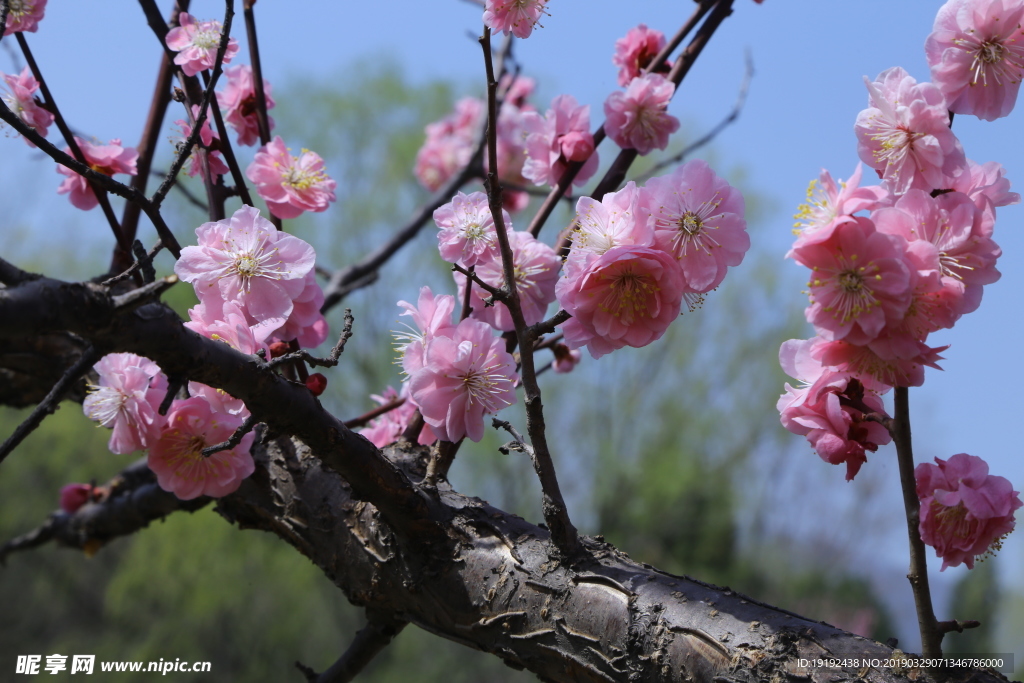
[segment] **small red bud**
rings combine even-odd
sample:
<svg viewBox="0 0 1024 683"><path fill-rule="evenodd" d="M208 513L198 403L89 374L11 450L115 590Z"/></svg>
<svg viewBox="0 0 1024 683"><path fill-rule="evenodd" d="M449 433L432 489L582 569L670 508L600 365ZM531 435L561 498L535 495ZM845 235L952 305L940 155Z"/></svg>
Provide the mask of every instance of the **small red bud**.
<svg viewBox="0 0 1024 683"><path fill-rule="evenodd" d="M315 373L308 376L305 382L306 387L312 392L314 396L321 396L327 385L327 379L322 373Z"/></svg>
<svg viewBox="0 0 1024 683"><path fill-rule="evenodd" d="M92 486L88 484L79 484L78 483L65 485L61 490L60 495L60 506L67 513L72 514L75 512L89 501L93 490Z"/></svg>
<svg viewBox="0 0 1024 683"><path fill-rule="evenodd" d="M269 347L272 358L276 358L284 355L290 352L290 345L286 342L279 342L270 343Z"/></svg>

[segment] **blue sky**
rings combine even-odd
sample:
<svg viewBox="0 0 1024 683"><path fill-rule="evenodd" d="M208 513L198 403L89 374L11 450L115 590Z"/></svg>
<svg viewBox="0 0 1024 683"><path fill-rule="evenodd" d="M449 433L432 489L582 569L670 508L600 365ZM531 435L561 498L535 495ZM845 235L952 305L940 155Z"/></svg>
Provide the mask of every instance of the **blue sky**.
<svg viewBox="0 0 1024 683"><path fill-rule="evenodd" d="M725 21L669 108L697 134L711 127L731 109L744 73L744 51L750 51L756 70L746 107L737 123L720 135L715 147L727 166L744 166L747 184L771 200L768 215L753 237L758 247L778 254L779 268L799 272L798 266L782 259L791 239L792 212L822 167L847 178L857 162L853 122L867 100L862 78L901 65L921 81L929 78L922 47L940 2L864 0L854 4L813 0L736 0L734 15ZM949 345L943 372L929 371L924 387L911 392L918 461L963 452L982 456L1019 490L1024 489L1024 459L1015 432L1024 404L1019 387L1024 384L1019 348L1023 335L1020 296L1024 291L1024 207L1000 208L995 239L1003 247L1002 280L987 288L981 308L932 340ZM302 3L261 1L255 6L267 79L276 84L295 74L328 77L364 58L393 57L414 82L446 77L460 83L483 82L479 53L480 9L467 0L364 2L310 0ZM140 135L159 58L159 51L136 2L83 3L52 0L41 31L28 39L66 116L81 130L105 140L116 136L133 145ZM543 28L515 48L526 73L539 79L542 96L566 92L592 107L592 126L599 124L602 101L617 86L610 58L615 40L641 21L670 35L691 11L691 3L660 0L553 0ZM28 179L24 193L0 195L0 215L53 226L48 234L60 238L73 228L103 240L107 229L97 212L86 216L52 193L60 181L48 163L17 140L0 140L0 181L9 184L16 178ZM1007 118L991 123L958 116L954 128L971 159L1002 162L1017 191L1024 187L1024 115L1020 107ZM1005 578L1018 581L1024 561L1024 531L1007 541L1002 564ZM222 17L222 5L212 0L196 0L192 13L203 19ZM0 47L0 70L11 71L10 40ZM0 254L21 236L0 232ZM239 2L235 35L243 37ZM881 453L871 461L887 468ZM600 151L614 154L610 141ZM278 107L302 105L278 100Z"/></svg>

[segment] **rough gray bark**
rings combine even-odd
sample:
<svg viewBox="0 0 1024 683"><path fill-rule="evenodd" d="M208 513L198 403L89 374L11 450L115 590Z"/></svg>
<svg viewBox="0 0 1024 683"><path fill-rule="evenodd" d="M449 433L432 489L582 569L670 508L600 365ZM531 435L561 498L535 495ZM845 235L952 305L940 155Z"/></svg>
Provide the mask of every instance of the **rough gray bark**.
<svg viewBox="0 0 1024 683"><path fill-rule="evenodd" d="M257 472L235 493L216 502L220 514L243 527L273 532L312 560L354 603L494 655L550 681L630 681L939 680L927 671L883 667L864 670L800 669L797 660L836 656L893 658L892 648L770 606L734 592L637 563L599 539L584 539L585 552L574 558L561 558L544 529L454 491L443 481L435 488L421 486L426 450L410 446L391 448L385 455L330 416L306 390L261 367L261 362L184 329L174 312L156 303L135 308L119 304L99 287L39 279L0 290L0 340L23 339L36 334L70 330L104 351L130 351L152 358L171 376L188 377L223 389L242 399L276 437L257 451ZM128 533L175 509L185 509L145 479L145 472L135 471L108 501L50 519L50 537L79 546ZM1007 679L994 672L960 671L955 680L998 681ZM101 519L122 525L111 534ZM121 505L121 515L108 512Z"/></svg>

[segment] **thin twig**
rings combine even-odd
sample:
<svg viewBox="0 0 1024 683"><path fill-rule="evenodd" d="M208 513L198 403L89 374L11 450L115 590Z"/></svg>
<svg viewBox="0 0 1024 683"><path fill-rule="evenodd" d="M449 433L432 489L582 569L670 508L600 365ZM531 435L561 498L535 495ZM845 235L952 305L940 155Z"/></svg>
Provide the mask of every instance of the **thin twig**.
<svg viewBox="0 0 1024 683"><path fill-rule="evenodd" d="M390 615L372 614L368 611L368 620L366 626L357 633L353 641L342 656L328 669L320 674L297 661L296 666L306 677L308 683L349 683L381 652L408 623Z"/></svg>
<svg viewBox="0 0 1024 683"><path fill-rule="evenodd" d="M344 316L344 326L338 341L326 358L321 358L314 356L304 349L285 354L264 363L263 367L270 369L299 361L305 362L311 366L328 367L334 367L338 365L342 353L347 342L352 335L352 328L354 320L350 309L346 309Z"/></svg>
<svg viewBox="0 0 1024 683"><path fill-rule="evenodd" d="M232 449L239 445L243 437L251 431L259 422L250 414L227 440L218 444L202 449L202 455L207 458L218 452Z"/></svg>
<svg viewBox="0 0 1024 683"><path fill-rule="evenodd" d="M254 206L253 200L248 189L245 176L242 172L230 142L228 132L215 96L211 102L211 110L215 125L217 129L219 138L219 148L227 164L235 186L235 190L244 203L249 206ZM271 215L272 220L280 230L279 220ZM204 82L208 82L206 72L203 73Z"/></svg>
<svg viewBox="0 0 1024 683"><path fill-rule="evenodd" d="M187 379L180 377L168 377L168 386L165 396L158 409L158 413L162 416L165 416L169 410L171 405L182 389L187 383Z"/></svg>
<svg viewBox="0 0 1024 683"><path fill-rule="evenodd" d="M247 40L249 48L256 101L256 107L257 121L261 144L266 145L271 141L267 105L265 96L261 63L253 6L256 0L243 0L243 13L246 26Z"/></svg>
<svg viewBox="0 0 1024 683"><path fill-rule="evenodd" d="M475 272L475 267L467 269L456 263L451 266L452 272L457 272L463 275L490 294L496 300L504 302L508 299L508 295L506 291L500 288L495 287L482 280ZM469 295L467 293L466 300L466 305L464 309L468 308Z"/></svg>
<svg viewBox="0 0 1024 683"><path fill-rule="evenodd" d="M205 213L209 211L209 206L195 195L184 185L176 180L173 185L174 189L178 190L189 203L203 211ZM163 171L156 169L151 169L150 175L162 178L166 177L168 171Z"/></svg>
<svg viewBox="0 0 1024 683"><path fill-rule="evenodd" d="M568 557L576 555L580 547L577 531L570 519L560 490L546 439L541 392L536 380L533 355L533 341L523 315L515 276L512 250L502 215L501 190L497 173L497 108L496 97L497 83L492 62L489 28L485 28L480 44L483 50L487 81L488 124L487 129L487 149L489 164L485 185L499 243L507 298L505 303L513 319L516 334L521 348L522 380L524 388L528 430L536 456L533 461L541 484L543 498L542 509L556 547Z"/></svg>
<svg viewBox="0 0 1024 683"><path fill-rule="evenodd" d="M457 442L439 440L427 465L426 473L422 484L427 487L436 487L439 480L447 479L448 472L464 439L464 437Z"/></svg>
<svg viewBox="0 0 1024 683"><path fill-rule="evenodd" d="M549 334L555 331L557 326L570 319L573 316L563 309L560 309L557 313L547 320L537 323L530 328L530 337L537 338L544 334Z"/></svg>
<svg viewBox="0 0 1024 683"><path fill-rule="evenodd" d="M83 352L82 356L66 371L46 396L33 410L29 417L20 424L11 435L0 447L0 463L33 431L41 424L45 417L55 412L60 401L69 388L87 372L99 358L100 354L92 346L88 346Z"/></svg>
<svg viewBox="0 0 1024 683"><path fill-rule="evenodd" d="M401 406L406 402L407 398L397 398L370 411L358 417L348 420L343 423L350 429L355 429L363 427L370 422L378 417L394 410Z"/></svg>
<svg viewBox="0 0 1024 683"><path fill-rule="evenodd" d="M101 285L105 286L109 286L126 279L133 275L137 270L143 269L143 279L146 285L155 281L155 269L153 269L152 262L156 255L163 247L162 241L158 241L154 247L147 253L139 240L135 240L133 244L133 253L135 256L135 261L127 270L102 282ZM138 252L142 250L141 256Z"/></svg>
<svg viewBox="0 0 1024 683"><path fill-rule="evenodd" d="M122 295L113 297L112 301L116 310L129 310L145 304L157 298L180 281L177 275L171 275L130 291Z"/></svg>

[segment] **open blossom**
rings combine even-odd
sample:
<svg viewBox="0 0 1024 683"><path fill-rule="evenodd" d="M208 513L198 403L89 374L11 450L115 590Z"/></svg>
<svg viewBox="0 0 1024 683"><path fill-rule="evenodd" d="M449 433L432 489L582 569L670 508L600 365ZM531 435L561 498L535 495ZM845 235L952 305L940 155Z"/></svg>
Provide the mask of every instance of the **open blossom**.
<svg viewBox="0 0 1024 683"><path fill-rule="evenodd" d="M243 480L252 474L255 468L250 449L255 436L253 432L246 433L236 447L207 456L203 456L202 449L225 442L247 417L244 413L237 415L216 411L204 396L194 396L188 399L174 401L167 417L167 423L150 446L147 463L156 476L158 484L163 490L174 493L179 499L188 500L201 496L223 497L237 490Z"/></svg>
<svg viewBox="0 0 1024 683"><path fill-rule="evenodd" d="M38 24L44 17L47 0L9 0L9 9L3 35L7 36L17 32L37 32Z"/></svg>
<svg viewBox="0 0 1024 683"><path fill-rule="evenodd" d="M828 171L823 168L818 180L811 180L807 192L807 202L799 206L797 212L794 216L797 220L793 231L797 238L794 247L827 240L836 226L852 219L852 215L862 210L871 210L877 207L887 194L880 186L859 187L863 170L859 162L854 172L846 182L840 180L838 184L833 179ZM786 257L792 257L792 249Z"/></svg>
<svg viewBox="0 0 1024 683"><path fill-rule="evenodd" d="M120 139L114 139L105 145L96 145L76 137L75 141L82 152L88 165L95 171L111 176L117 173L137 175L136 163L139 153L133 148L122 148ZM86 179L74 171L62 165L58 165L55 171L67 177L58 188L58 194L70 194L70 201L76 207L83 210L90 210L98 205L98 199ZM71 155L70 148L65 147L64 152Z"/></svg>
<svg viewBox="0 0 1024 683"><path fill-rule="evenodd" d="M960 174L951 186L953 190L967 194L980 209L984 209L987 202L993 207L999 207L1021 203L1021 198L1018 193L1010 191L1010 182L1005 176L1005 168L997 162L988 162L984 164L979 164L967 159L967 172Z"/></svg>
<svg viewBox="0 0 1024 683"><path fill-rule="evenodd" d="M258 106L252 68L247 65L236 65L223 70L228 83L224 89L216 92L217 102L224 114L224 120L233 127L238 135L237 142L241 145L255 145L259 139ZM266 109L270 110L276 105L271 95L271 84L264 78L263 85ZM272 131L275 125L273 118L268 115L268 127Z"/></svg>
<svg viewBox="0 0 1024 683"><path fill-rule="evenodd" d="M936 464L922 463L915 468L916 491L920 501L920 519L919 530L924 543L934 548L938 556L944 560L940 570L963 563L972 570L976 558L995 552L1001 547L1002 539L1015 528L1014 512L1023 505L1018 494L1006 478L988 474L989 468L982 458L962 453L954 455L947 460L935 458Z"/></svg>
<svg viewBox="0 0 1024 683"><path fill-rule="evenodd" d="M451 336L455 326L452 322L452 317L455 307L455 299L450 295L435 296L429 286L422 286L415 306L405 301L399 301L398 305L406 310L402 315L411 316L414 326L406 325L409 331L396 334L397 348L404 371L410 375L424 366L423 353L425 345L437 335Z"/></svg>
<svg viewBox="0 0 1024 683"><path fill-rule="evenodd" d="M834 341L818 338L811 348L811 355L824 365L830 366L841 372L847 372L859 378L871 378L878 383L894 387L922 386L924 379L924 367L943 369L936 363L943 358L939 354L949 346L931 347L917 340L910 340L915 346L916 354L912 355L901 349L898 354L886 348L885 339L877 339L868 345L857 345L842 341Z"/></svg>
<svg viewBox="0 0 1024 683"><path fill-rule="evenodd" d="M629 245L611 248L574 275L562 277L555 288L558 301L573 317L562 326L566 345L571 349L586 346L594 359L625 346L642 347L660 338L680 313L685 284L681 271L668 253L659 249Z"/></svg>
<svg viewBox="0 0 1024 683"><path fill-rule="evenodd" d="M175 272L183 281L192 283L201 302L210 299L236 302L250 320L260 322L272 319L286 319L292 312L294 301L305 291L307 274L314 268L315 254L311 246L295 236L279 231L253 207L243 206L231 218L203 224L196 229L198 245L185 247L175 265Z"/></svg>
<svg viewBox="0 0 1024 683"><path fill-rule="evenodd" d="M728 267L739 265L751 244L744 219L745 205L741 192L719 177L703 160L694 160L680 166L667 176L652 178L641 192L639 203L641 212L648 216L655 231L655 245L674 256L682 270L689 292L704 293L716 288L724 278Z"/></svg>
<svg viewBox="0 0 1024 683"><path fill-rule="evenodd" d="M618 78L618 84L624 87L630 84L633 79L641 75L642 71L667 43L662 32L652 29L641 23L636 27L629 29L624 37L615 41L615 53L612 59L614 65L619 67ZM670 66L669 62L655 71L667 71Z"/></svg>
<svg viewBox="0 0 1024 683"><path fill-rule="evenodd" d="M869 107L859 113L855 125L859 156L866 164L880 172L891 192L901 194L912 188L928 191L947 188L955 177L965 168L966 160L960 143L950 129L945 98L936 86L930 83L919 83L899 66L881 72L874 82L864 79L869 93Z"/></svg>
<svg viewBox="0 0 1024 683"><path fill-rule="evenodd" d="M523 167L523 176L538 185L557 185L569 161L584 162L572 183L576 185L584 184L596 171L598 166L598 155L595 150L593 137L589 130L589 105L578 105L577 100L570 95L560 95L553 100L550 108L543 117L534 111L524 112L522 116L523 129L526 135L525 143L527 159Z"/></svg>
<svg viewBox="0 0 1024 683"><path fill-rule="evenodd" d="M650 247L654 241L654 232L646 217L637 215L638 189L634 181L629 181L623 189L605 194L600 202L588 197L581 197L577 202L577 213L571 237L572 247L565 263L566 275L572 277L613 247L631 245Z"/></svg>
<svg viewBox="0 0 1024 683"><path fill-rule="evenodd" d="M154 430L158 430L165 419L157 412L167 390L167 380L156 364L148 359L129 353L114 353L105 356L93 366L99 376L100 385L90 387L90 392L83 403L83 410L87 417L113 430L108 446L113 453L126 454L147 447L151 441Z"/></svg>
<svg viewBox="0 0 1024 683"><path fill-rule="evenodd" d="M284 324L274 332L273 338L286 341L296 340L302 348L314 348L325 341L330 329L320 310L324 302L324 293L316 279L315 270L310 270L306 275L302 292L293 301L293 307Z"/></svg>
<svg viewBox="0 0 1024 683"><path fill-rule="evenodd" d="M543 320L548 306L555 298L555 285L559 278L560 259L552 247L534 237L528 232L510 231L508 235L513 257L513 271L525 324L531 325ZM470 299L473 318L484 321L496 329L506 331L515 330L515 325L511 314L505 303L495 302L493 306L486 306L484 302L490 295L475 283ZM475 274L484 282L494 287L504 287L504 273L500 254L495 253L492 257L477 264ZM460 300L464 300L466 277L457 271L454 275L458 287Z"/></svg>
<svg viewBox="0 0 1024 683"><path fill-rule="evenodd" d="M442 119L426 126L426 141L417 154L414 172L421 184L431 191L436 191L457 172L468 163L472 155L481 123L486 115L484 103L479 99L468 97L456 102L454 111Z"/></svg>
<svg viewBox="0 0 1024 683"><path fill-rule="evenodd" d="M256 154L254 160L246 170L246 176L256 184L259 196L265 200L271 213L281 219L295 218L305 211L322 212L336 199L334 191L337 183L327 175L322 158L314 152L304 149L299 157L292 156L281 138L277 136L274 140L259 149Z"/></svg>
<svg viewBox="0 0 1024 683"><path fill-rule="evenodd" d="M2 98L7 107L27 125L44 137L47 135L48 126L54 122L54 115L39 105L36 99L35 95L39 88L39 84L26 66L18 76L1 74L7 87L7 91ZM25 138L26 143L31 147L35 147L34 143Z"/></svg>
<svg viewBox="0 0 1024 683"><path fill-rule="evenodd" d="M507 35L511 33L517 37L523 39L528 38L539 21L542 15L547 14L545 7L547 0L486 0L483 16L483 23L496 32L500 31Z"/></svg>
<svg viewBox="0 0 1024 683"><path fill-rule="evenodd" d="M186 76L194 76L200 72L214 67L218 48L222 37L222 25L218 20L198 21L186 12L181 12L178 17L179 25L168 32L165 42L169 49L178 53L174 59L174 63L181 66ZM227 65L237 53L239 49L236 39L230 38L227 45L223 59L223 64Z"/></svg>
<svg viewBox="0 0 1024 683"><path fill-rule="evenodd" d="M679 129L680 124L677 118L667 113L667 108L675 89L673 82L658 74L647 74L633 79L629 84L625 92L613 92L607 99L604 105L606 120L605 129L609 137L623 149L636 149L638 154L645 155L656 148L662 150L668 146L669 136Z"/></svg>
<svg viewBox="0 0 1024 683"><path fill-rule="evenodd" d="M440 229L438 236L441 257L447 262L460 264L466 267L473 266L485 260L490 260L498 256L498 245L493 216L489 207L487 195L481 192L475 192L467 195L459 191L450 203L440 206L433 214L434 221ZM502 216L506 230L511 230L511 217L503 209Z"/></svg>
<svg viewBox="0 0 1024 683"><path fill-rule="evenodd" d="M209 168L213 177L229 173L229 168L221 157L220 152L213 148L215 139L219 141L219 134L213 131L210 125L210 117L208 116L200 130L200 136L197 143L193 148L188 163L186 172L191 177L197 175L201 170L200 154L198 148L200 144L208 150L207 157ZM191 135L193 128L188 121L183 119L174 121L181 128L181 137L172 141L179 144L184 142ZM197 118L200 110L199 105L192 105L193 116Z"/></svg>
<svg viewBox="0 0 1024 683"><path fill-rule="evenodd" d="M505 341L500 337L493 337L489 325L469 318L462 321L451 331L450 336L436 336L426 343L423 352L423 367L409 378L410 395L436 436L443 440L455 442L467 436L474 441L479 441L484 433L483 415L496 413L516 400L515 385L518 379L515 360L505 349Z"/></svg>
<svg viewBox="0 0 1024 683"><path fill-rule="evenodd" d="M1008 115L1014 106L1024 72L1024 30L1021 25L1024 18L1024 3L1019 0L949 0L938 12L932 33L925 42L925 49L933 80L949 102L949 109L958 114L972 114L988 121Z"/></svg>

